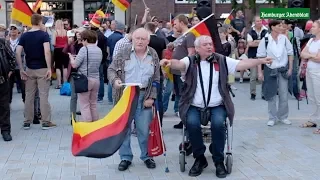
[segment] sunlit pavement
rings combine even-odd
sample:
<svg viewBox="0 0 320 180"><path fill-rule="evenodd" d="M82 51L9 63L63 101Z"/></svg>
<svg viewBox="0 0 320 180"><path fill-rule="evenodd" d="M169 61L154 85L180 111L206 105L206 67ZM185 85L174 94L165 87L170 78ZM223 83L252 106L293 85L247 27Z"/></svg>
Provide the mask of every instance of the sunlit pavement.
<svg viewBox="0 0 320 180"><path fill-rule="evenodd" d="M182 140L181 130L176 130L171 127L180 121L174 116L172 102L168 111L165 115L163 131L166 144L169 173L165 172L164 156L156 157L157 169L149 170L139 158L140 152L136 137L132 136L132 148L135 156L131 167L125 172L118 172L117 167L120 161L118 153L109 158L103 159L92 159L80 157L73 157L71 153L71 146L72 128L70 124L69 105L70 97L60 96L59 91L52 88L50 94L50 101L52 108L53 120L59 127L47 131L41 130L40 125L32 125L30 130L22 130L23 114L23 105L21 99L21 94L14 93L11 116L13 141L6 143L0 140L0 180L26 180L30 179L47 180L123 180L146 180L155 179L159 180L170 179L174 180L183 179L215 179L215 169L208 150L206 154L209 165L199 177L195 178L188 177L188 172L193 163L193 156L187 157L186 172L181 173L179 166L179 153L178 146ZM250 179L254 180L267 179L273 180L280 179L303 179L307 180L320 179L320 142L320 136L312 133L314 129L300 128L299 125L308 120L308 116L312 110L312 106L304 100L300 103L300 111L297 107L297 101L290 97L290 113L289 118L293 125L278 124L273 127L267 127L267 104L258 93L256 101L251 101L249 93L249 82L241 84L235 83L236 91L234 101L236 109L236 116L234 125L233 148L234 163L232 173L225 179ZM104 103L98 104L100 117L107 114L110 108L105 96ZM258 86L258 92L262 91Z"/></svg>

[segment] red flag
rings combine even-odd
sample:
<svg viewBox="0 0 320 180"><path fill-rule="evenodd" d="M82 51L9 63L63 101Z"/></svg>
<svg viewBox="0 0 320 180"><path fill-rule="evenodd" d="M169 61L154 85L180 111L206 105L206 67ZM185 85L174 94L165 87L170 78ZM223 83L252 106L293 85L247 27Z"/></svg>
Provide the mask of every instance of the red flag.
<svg viewBox="0 0 320 180"><path fill-rule="evenodd" d="M150 132L148 142L148 156L153 157L161 155L164 153L164 146L161 132L160 123L159 117L155 107L153 107L153 119L150 125Z"/></svg>

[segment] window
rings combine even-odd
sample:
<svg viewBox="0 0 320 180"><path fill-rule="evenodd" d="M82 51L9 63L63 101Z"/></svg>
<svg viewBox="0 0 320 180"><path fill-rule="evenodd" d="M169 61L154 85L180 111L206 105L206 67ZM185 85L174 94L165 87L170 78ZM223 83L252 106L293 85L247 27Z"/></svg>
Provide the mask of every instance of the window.
<svg viewBox="0 0 320 180"><path fill-rule="evenodd" d="M90 19L90 18L95 12L97 10L101 7L101 2L93 1L85 1L84 4L84 12L85 10L84 14L85 16L84 18ZM109 8L108 9L108 12L105 14L108 14L108 16L113 17L114 15L114 7L113 2L112 4L110 0L110 3L108 2L105 2L105 7ZM109 6L108 4L109 3Z"/></svg>
<svg viewBox="0 0 320 180"><path fill-rule="evenodd" d="M194 0L175 0L175 3L178 4L190 4L188 3L193 4L194 4L198 1Z"/></svg>
<svg viewBox="0 0 320 180"><path fill-rule="evenodd" d="M231 4L231 0L216 0L216 4ZM237 0L237 3L243 3L243 0Z"/></svg>

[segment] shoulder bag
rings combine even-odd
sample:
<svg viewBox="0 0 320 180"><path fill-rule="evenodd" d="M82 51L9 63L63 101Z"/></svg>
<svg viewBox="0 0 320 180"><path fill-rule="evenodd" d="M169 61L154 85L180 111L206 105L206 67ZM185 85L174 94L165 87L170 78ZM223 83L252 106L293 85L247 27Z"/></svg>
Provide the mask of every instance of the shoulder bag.
<svg viewBox="0 0 320 180"><path fill-rule="evenodd" d="M88 65L88 49L86 46L87 54L87 76L78 72L76 73L72 73L72 75L74 82L75 92L77 93L81 93L88 92L88 70L89 72Z"/></svg>

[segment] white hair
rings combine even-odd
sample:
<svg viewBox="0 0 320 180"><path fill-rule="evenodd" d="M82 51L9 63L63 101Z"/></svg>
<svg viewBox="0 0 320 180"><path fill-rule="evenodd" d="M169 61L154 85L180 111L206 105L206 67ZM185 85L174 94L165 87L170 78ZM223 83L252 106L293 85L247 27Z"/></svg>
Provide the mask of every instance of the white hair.
<svg viewBox="0 0 320 180"><path fill-rule="evenodd" d="M209 39L211 40L213 39L209 36L205 35L200 35L202 36L197 37L195 41L194 42L195 47L199 47L200 46L202 41Z"/></svg>
<svg viewBox="0 0 320 180"><path fill-rule="evenodd" d="M146 34L147 34L147 39L150 40L151 33L147 30L144 28L139 28L135 30L132 34L132 36L136 36L134 35L138 33L141 34L139 33Z"/></svg>

